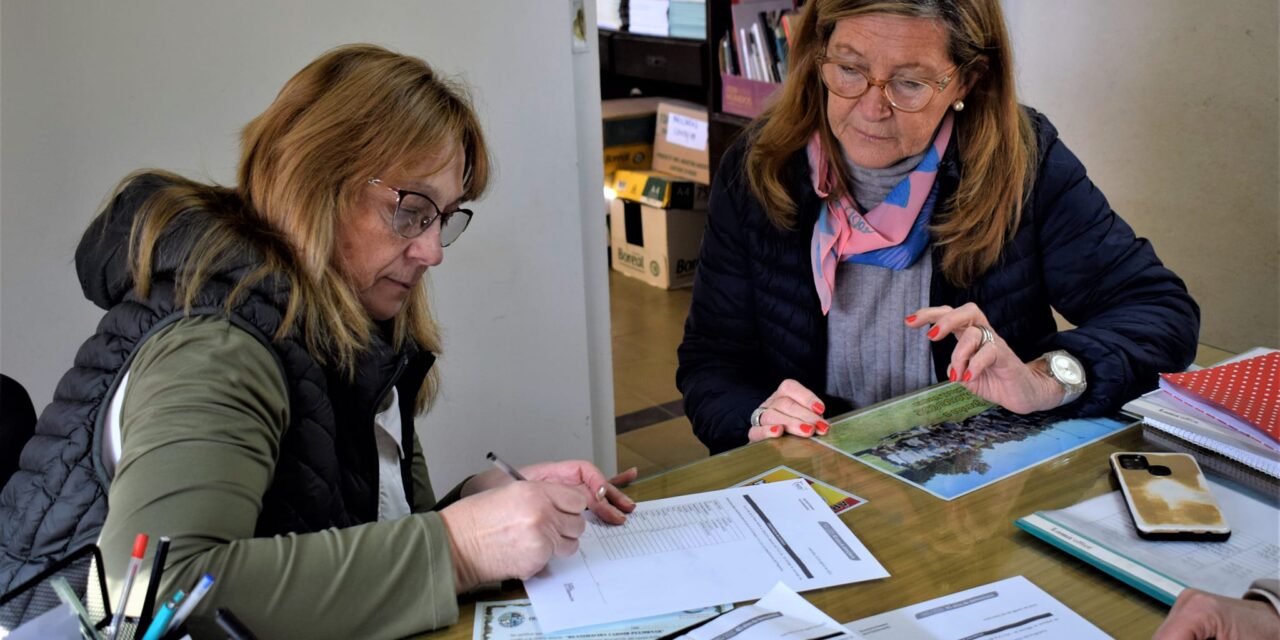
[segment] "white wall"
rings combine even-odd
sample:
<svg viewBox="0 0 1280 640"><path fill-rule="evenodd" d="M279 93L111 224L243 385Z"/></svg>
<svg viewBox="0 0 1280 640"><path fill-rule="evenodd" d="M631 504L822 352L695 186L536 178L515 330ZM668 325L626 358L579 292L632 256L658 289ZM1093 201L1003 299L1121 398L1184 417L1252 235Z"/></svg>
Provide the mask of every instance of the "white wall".
<svg viewBox="0 0 1280 640"><path fill-rule="evenodd" d="M1015 45L1020 99L1048 114L1066 142L1084 162L1094 182L1139 234L1150 238L1163 261L1183 278L1202 309L1201 342L1235 351L1258 345L1280 346L1280 47L1280 4L1274 0L1164 0L1133 2L1106 0L1004 0Z"/></svg>
<svg viewBox="0 0 1280 640"><path fill-rule="evenodd" d="M571 54L569 2L402 1L355 4L339 0L58 2L3 0L0 25L0 131L0 371L23 380L39 407L51 399L54 385L102 313L80 294L71 258L80 234L117 180L136 168L157 167L225 183L233 181L239 128L268 105L285 80L328 47L365 40L416 56L469 82L497 163L496 179L468 231L430 276L433 302L444 330L442 401L419 423L434 481L442 492L469 473L485 469L483 452L495 449L515 464L562 457L594 458L613 468L613 430L607 294L603 257L589 251L603 235L595 201L601 184L597 58L594 29L585 54Z"/></svg>

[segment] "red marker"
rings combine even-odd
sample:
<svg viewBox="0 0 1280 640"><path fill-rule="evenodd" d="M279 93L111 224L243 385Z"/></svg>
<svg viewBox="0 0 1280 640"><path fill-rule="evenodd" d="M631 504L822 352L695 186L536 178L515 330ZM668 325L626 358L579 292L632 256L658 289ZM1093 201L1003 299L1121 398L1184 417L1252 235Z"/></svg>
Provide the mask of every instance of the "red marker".
<svg viewBox="0 0 1280 640"><path fill-rule="evenodd" d="M125 580L118 602L118 608L113 617L111 625L108 630L108 635L111 640L117 639L125 617L125 610L131 589L142 562L149 540L146 534L139 533L135 538L134 545L130 559Z"/></svg>

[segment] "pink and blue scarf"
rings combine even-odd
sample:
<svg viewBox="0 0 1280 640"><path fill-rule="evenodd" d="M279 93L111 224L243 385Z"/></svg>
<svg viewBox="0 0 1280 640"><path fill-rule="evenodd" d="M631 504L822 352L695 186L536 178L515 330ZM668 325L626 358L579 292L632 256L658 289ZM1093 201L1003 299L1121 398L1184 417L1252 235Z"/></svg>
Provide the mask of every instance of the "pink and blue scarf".
<svg viewBox="0 0 1280 640"><path fill-rule="evenodd" d="M929 238L928 226L936 197L934 186L940 160L944 154L951 137L953 118L949 112L944 118L929 149L917 167L888 194L883 202L864 214L859 212L851 194L834 197L830 194L839 182L838 167L830 166L818 134L814 135L807 147L814 189L825 201L814 228L812 240L812 263L815 284L824 316L829 312L835 291L837 265L841 262L868 264L901 271L914 264L926 248Z"/></svg>

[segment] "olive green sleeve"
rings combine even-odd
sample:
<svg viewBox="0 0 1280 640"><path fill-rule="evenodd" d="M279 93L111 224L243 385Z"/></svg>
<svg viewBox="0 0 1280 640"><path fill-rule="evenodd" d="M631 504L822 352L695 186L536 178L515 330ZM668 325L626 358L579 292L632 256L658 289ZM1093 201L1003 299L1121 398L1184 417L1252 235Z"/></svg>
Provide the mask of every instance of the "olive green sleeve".
<svg viewBox="0 0 1280 640"><path fill-rule="evenodd" d="M227 606L261 637L332 637L401 636L455 623L458 614L448 536L438 513L413 514L397 520L303 534L254 538L254 530L289 418L288 395L281 372L267 347L223 318L202 317L181 320L147 340L131 363L122 414L123 453L108 493L109 511L100 539L113 599L121 584L135 533L172 537L161 592L165 597L179 589L189 590L205 572L213 575L216 583L193 617L193 629L209 633L212 611ZM139 611L150 562L145 563L127 610L132 614Z"/></svg>
<svg viewBox="0 0 1280 640"><path fill-rule="evenodd" d="M413 455L411 468L414 491L414 503L411 508L413 512L418 513L445 508L462 497L463 486L470 477L466 478L443 497L437 501L432 490L428 470L420 441L415 431L413 438Z"/></svg>

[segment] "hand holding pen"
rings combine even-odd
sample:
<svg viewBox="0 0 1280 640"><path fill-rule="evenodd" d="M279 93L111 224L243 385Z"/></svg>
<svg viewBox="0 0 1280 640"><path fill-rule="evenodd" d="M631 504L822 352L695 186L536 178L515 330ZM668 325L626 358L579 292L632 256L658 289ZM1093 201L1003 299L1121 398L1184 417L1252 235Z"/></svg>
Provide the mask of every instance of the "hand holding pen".
<svg viewBox="0 0 1280 640"><path fill-rule="evenodd" d="M604 522L611 524L622 524L626 519L626 514L634 511L635 503L618 488L634 481L638 474L637 469L633 467L608 480L600 470L589 462L577 460L544 463L527 466L518 471L491 452L485 457L512 479L540 481L578 487L585 491L589 500L588 508Z"/></svg>

